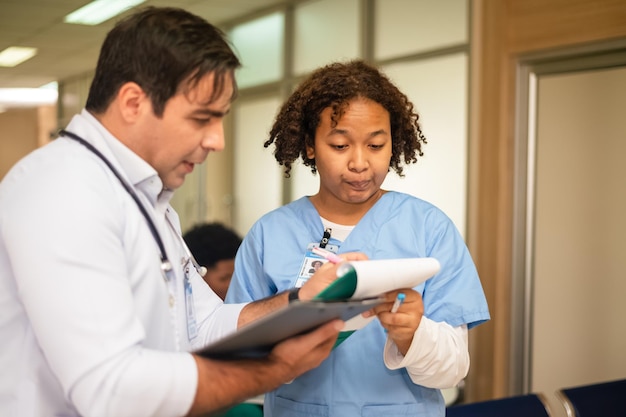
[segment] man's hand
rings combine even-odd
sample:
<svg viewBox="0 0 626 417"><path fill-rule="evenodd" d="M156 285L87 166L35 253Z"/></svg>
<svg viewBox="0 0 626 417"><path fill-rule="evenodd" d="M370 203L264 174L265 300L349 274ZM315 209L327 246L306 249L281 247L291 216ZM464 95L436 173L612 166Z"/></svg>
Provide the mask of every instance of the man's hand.
<svg viewBox="0 0 626 417"><path fill-rule="evenodd" d="M274 347L268 358L278 368L284 368L284 378L283 383L290 381L303 373L320 365L325 358L329 355L335 343L340 330L342 329L345 323L340 320L333 320L306 334L290 338Z"/></svg>
<svg viewBox="0 0 626 417"><path fill-rule="evenodd" d="M279 386L292 380L303 373L320 365L325 358L329 355L344 324L342 320L333 320L306 334L290 338L276 345L267 357L260 359L234 360L226 360L222 361L209 359L194 355L198 371L198 384L195 398L187 417L200 416L221 410L255 396L275 389Z"/></svg>

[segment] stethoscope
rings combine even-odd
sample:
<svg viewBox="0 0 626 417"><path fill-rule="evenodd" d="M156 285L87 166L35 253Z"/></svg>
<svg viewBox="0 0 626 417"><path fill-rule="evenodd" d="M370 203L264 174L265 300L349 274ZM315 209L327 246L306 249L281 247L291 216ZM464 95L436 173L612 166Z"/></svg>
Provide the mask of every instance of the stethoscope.
<svg viewBox="0 0 626 417"><path fill-rule="evenodd" d="M163 241L151 217L144 207L136 193L132 187L128 185L119 172L112 164L98 149L81 137L71 132L61 129L58 135L67 137L80 143L100 158L117 178L125 190L132 198L135 202L147 223L151 233L159 248L161 263L160 267L165 276L173 270L172 264L167 257ZM181 236L175 231L173 226L166 215L167 222L174 232L185 251L188 258L200 276L204 277L207 272L207 268L198 263Z"/></svg>

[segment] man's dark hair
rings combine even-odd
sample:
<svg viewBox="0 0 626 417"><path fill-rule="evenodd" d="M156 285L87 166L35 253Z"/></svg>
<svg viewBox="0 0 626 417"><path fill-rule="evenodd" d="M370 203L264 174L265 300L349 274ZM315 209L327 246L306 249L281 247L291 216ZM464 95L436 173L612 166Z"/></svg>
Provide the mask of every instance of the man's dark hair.
<svg viewBox="0 0 626 417"><path fill-rule="evenodd" d="M210 268L214 267L217 262L221 260L234 259L237 251L242 241L241 237L233 230L218 222L212 223L204 223L196 225L186 232L183 237L191 252L200 265Z"/></svg>
<svg viewBox="0 0 626 417"><path fill-rule="evenodd" d="M215 76L212 96L209 102L217 98L223 90L227 75L232 75L234 96L237 90L233 73L240 65L223 32L203 19L184 10L176 8L162 8L148 7L118 22L107 35L103 43L85 108L95 114L103 113L113 100L122 85L128 82L136 82L150 98L156 116L161 118L167 101L179 91L186 93L195 86L202 77L213 72Z"/></svg>
<svg viewBox="0 0 626 417"><path fill-rule="evenodd" d="M392 154L389 166L400 176L404 176L402 164L409 164L417 161L417 157L423 155L422 146L426 141L418 121L419 117L409 99L379 70L361 60L355 60L343 63L338 62L327 65L312 72L296 89L282 106L276 117L268 139L263 146L275 145L274 155L279 164L284 166L285 177L289 177L292 163L299 158L316 174L315 160L307 158L307 146L314 148L316 130L320 122L320 114L327 108L332 108L331 125L335 127L343 115L350 101L359 98L365 98L376 102L389 112L392 138Z"/></svg>

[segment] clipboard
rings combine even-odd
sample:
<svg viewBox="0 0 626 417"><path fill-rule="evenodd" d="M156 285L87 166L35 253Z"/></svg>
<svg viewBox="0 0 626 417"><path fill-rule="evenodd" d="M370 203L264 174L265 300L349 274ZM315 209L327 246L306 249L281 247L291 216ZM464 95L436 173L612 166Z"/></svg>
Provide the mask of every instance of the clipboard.
<svg viewBox="0 0 626 417"><path fill-rule="evenodd" d="M380 304L383 300L379 298L370 298L366 299L341 301L295 301L269 314L242 327L235 332L193 353L198 355L216 359L228 359L259 358L268 355L275 345L288 338L308 332L331 320L339 318L345 321Z"/></svg>

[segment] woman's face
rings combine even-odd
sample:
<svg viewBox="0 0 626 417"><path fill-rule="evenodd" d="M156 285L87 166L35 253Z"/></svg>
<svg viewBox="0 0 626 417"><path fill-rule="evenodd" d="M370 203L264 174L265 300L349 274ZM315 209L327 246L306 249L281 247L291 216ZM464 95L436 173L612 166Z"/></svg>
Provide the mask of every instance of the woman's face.
<svg viewBox="0 0 626 417"><path fill-rule="evenodd" d="M331 126L331 108L326 108L321 114L320 123L316 130L315 141L315 148L307 147L307 158L314 158L320 178L319 196L321 200L332 205L355 204L367 204L371 199L377 200L380 188L388 172L392 153L392 140L389 113L379 104L366 98L354 98L348 105L345 112L335 127Z"/></svg>

